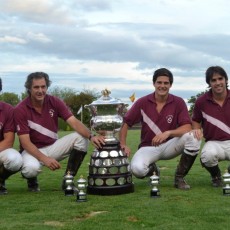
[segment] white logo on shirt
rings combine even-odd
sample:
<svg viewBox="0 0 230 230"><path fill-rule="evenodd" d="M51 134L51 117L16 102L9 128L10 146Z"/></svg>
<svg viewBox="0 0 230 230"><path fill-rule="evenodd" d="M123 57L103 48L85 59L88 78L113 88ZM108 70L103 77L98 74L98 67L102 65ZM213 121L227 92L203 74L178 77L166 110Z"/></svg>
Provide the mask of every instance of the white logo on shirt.
<svg viewBox="0 0 230 230"><path fill-rule="evenodd" d="M3 125L2 121L1 123L0 121L0 131L2 129Z"/></svg>
<svg viewBox="0 0 230 230"><path fill-rule="evenodd" d="M169 115L165 117L167 118L166 119L168 123L172 123L173 119L173 115Z"/></svg>
<svg viewBox="0 0 230 230"><path fill-rule="evenodd" d="M54 111L55 110L51 109L49 111L50 116L53 117L54 115Z"/></svg>

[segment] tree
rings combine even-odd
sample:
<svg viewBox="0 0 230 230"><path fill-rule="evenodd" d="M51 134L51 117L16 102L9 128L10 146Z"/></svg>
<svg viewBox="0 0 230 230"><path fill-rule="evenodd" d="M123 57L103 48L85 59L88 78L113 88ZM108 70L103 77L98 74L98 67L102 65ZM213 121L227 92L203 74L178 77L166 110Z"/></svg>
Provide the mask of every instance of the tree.
<svg viewBox="0 0 230 230"><path fill-rule="evenodd" d="M188 99L188 103L191 104L189 109L189 113L191 117L192 115L195 104L196 101L198 97L199 97L208 91L208 90L204 91L203 91L199 93L195 96L192 96L192 97Z"/></svg>
<svg viewBox="0 0 230 230"><path fill-rule="evenodd" d="M63 100L67 99L65 98L70 98L76 95L77 95L77 91L74 89L67 87L59 87L57 86L49 89L49 94L50 94L59 98Z"/></svg>
<svg viewBox="0 0 230 230"><path fill-rule="evenodd" d="M82 110L83 116L83 123L89 126L90 122L90 118L91 118L90 114L88 110L84 108L84 105L90 104L96 99L99 97L99 93L95 90L83 89L83 91L79 93L77 93L74 89L66 87L65 88L55 87L56 88L52 88L49 90L49 94L56 96L62 99L70 109L76 117L80 120L81 120L81 114L77 114L82 105L83 107L83 112Z"/></svg>
<svg viewBox="0 0 230 230"><path fill-rule="evenodd" d="M20 101L20 99L18 95L14 93L5 92L5 93L0 94L0 101L6 102L7 103L13 106L16 106Z"/></svg>

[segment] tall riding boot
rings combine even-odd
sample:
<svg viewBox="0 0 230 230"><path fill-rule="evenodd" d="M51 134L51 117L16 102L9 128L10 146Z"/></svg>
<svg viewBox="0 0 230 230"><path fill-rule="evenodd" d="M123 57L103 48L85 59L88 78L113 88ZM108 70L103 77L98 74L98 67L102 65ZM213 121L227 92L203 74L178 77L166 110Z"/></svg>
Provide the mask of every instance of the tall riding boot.
<svg viewBox="0 0 230 230"><path fill-rule="evenodd" d="M215 187L222 187L223 185L221 174L221 172L218 165L211 167L209 167L205 166L202 162L202 166L204 166L206 170L210 173L212 180L212 186Z"/></svg>
<svg viewBox="0 0 230 230"><path fill-rule="evenodd" d="M3 166L5 165L1 165L0 168L0 195L4 195L7 194L7 190L5 186L5 180L12 175L16 173L17 172L13 172L8 170Z"/></svg>
<svg viewBox="0 0 230 230"><path fill-rule="evenodd" d="M25 178L27 179L28 191L33 192L40 192L40 190L38 182L37 177L32 177L34 178Z"/></svg>
<svg viewBox="0 0 230 230"><path fill-rule="evenodd" d="M156 175L159 176L160 176L160 170L158 166L154 163L153 163L149 165L149 171L145 177L148 177L149 175L149 177L153 175L154 171Z"/></svg>
<svg viewBox="0 0 230 230"><path fill-rule="evenodd" d="M175 175L175 181L174 186L179 189L185 190L190 189L190 187L186 182L184 179L184 178L187 174L191 168L197 156L198 155L193 156L183 153L181 156L180 161L177 167Z"/></svg>
<svg viewBox="0 0 230 230"><path fill-rule="evenodd" d="M66 170L64 176L68 173L70 175L75 176L77 173L78 169L79 169L82 162L83 161L86 154L86 152L74 149L70 152L70 153L68 161ZM62 188L64 190L66 186L65 187L65 182L63 179Z"/></svg>

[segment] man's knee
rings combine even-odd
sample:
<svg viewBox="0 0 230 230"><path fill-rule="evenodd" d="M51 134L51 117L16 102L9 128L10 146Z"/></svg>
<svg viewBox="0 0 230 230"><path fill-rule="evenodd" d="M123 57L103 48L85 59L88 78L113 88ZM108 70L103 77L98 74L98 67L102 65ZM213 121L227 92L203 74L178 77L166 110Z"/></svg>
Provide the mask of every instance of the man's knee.
<svg viewBox="0 0 230 230"><path fill-rule="evenodd" d="M13 149L9 149L7 155L6 153L6 158L5 162L3 162L5 168L10 171L15 172L20 170L22 166L22 159L21 154L17 151Z"/></svg>
<svg viewBox="0 0 230 230"><path fill-rule="evenodd" d="M40 164L32 164L28 165L23 165L22 168L21 172L22 174L25 178L32 178L37 176L41 171Z"/></svg>
<svg viewBox="0 0 230 230"><path fill-rule="evenodd" d="M131 162L131 171L134 176L138 178L142 178L145 177L148 171L147 169L145 170L146 169L139 164L135 162Z"/></svg>
<svg viewBox="0 0 230 230"><path fill-rule="evenodd" d="M89 140L86 138L77 133L74 133L74 149L75 149L85 152L87 151L89 144Z"/></svg>
<svg viewBox="0 0 230 230"><path fill-rule="evenodd" d="M189 133L184 134L183 137L185 140L185 145L184 149L185 153L189 155L194 156L198 154L200 149L201 141L194 137L193 133L187 132Z"/></svg>
<svg viewBox="0 0 230 230"><path fill-rule="evenodd" d="M211 151L211 149L208 151L204 150L202 151L200 160L202 165L208 167L212 167L218 164L218 155L216 151L214 150L216 149L212 149Z"/></svg>

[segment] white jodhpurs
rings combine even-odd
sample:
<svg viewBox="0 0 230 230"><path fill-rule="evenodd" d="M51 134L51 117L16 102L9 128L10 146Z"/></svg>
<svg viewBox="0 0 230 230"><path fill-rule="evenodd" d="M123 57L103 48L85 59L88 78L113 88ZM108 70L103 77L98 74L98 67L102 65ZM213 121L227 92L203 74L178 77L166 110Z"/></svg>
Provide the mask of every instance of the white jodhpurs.
<svg viewBox="0 0 230 230"><path fill-rule="evenodd" d="M207 167L213 167L217 165L219 161L230 160L230 140L226 140L228 141L209 141L205 143L202 149L201 154L201 162Z"/></svg>
<svg viewBox="0 0 230 230"><path fill-rule="evenodd" d="M142 147L135 153L131 161L131 170L135 177L142 178L146 176L149 170L149 165L160 160L169 160L181 154L182 154L183 151L187 154L194 156L198 154L199 152L201 141L199 141L194 137L192 133L186 133L181 137L177 137L173 138L157 147L154 146Z"/></svg>
<svg viewBox="0 0 230 230"><path fill-rule="evenodd" d="M38 149L46 156L56 159L58 161L60 161L68 157L72 149L76 149L77 150L86 152L88 147L89 142L88 139L87 139L83 137L79 134L75 132L76 133L69 134L59 139L53 144L49 146ZM40 162L34 157L24 150L22 153L23 164L22 169L22 175L27 178L32 178L37 176L41 171L42 166L43 166L42 162Z"/></svg>
<svg viewBox="0 0 230 230"><path fill-rule="evenodd" d="M0 153L0 165L4 164L4 168L12 172L16 172L20 170L22 166L22 157L20 153L14 149L12 148L10 148L5 150L1 152Z"/></svg>

